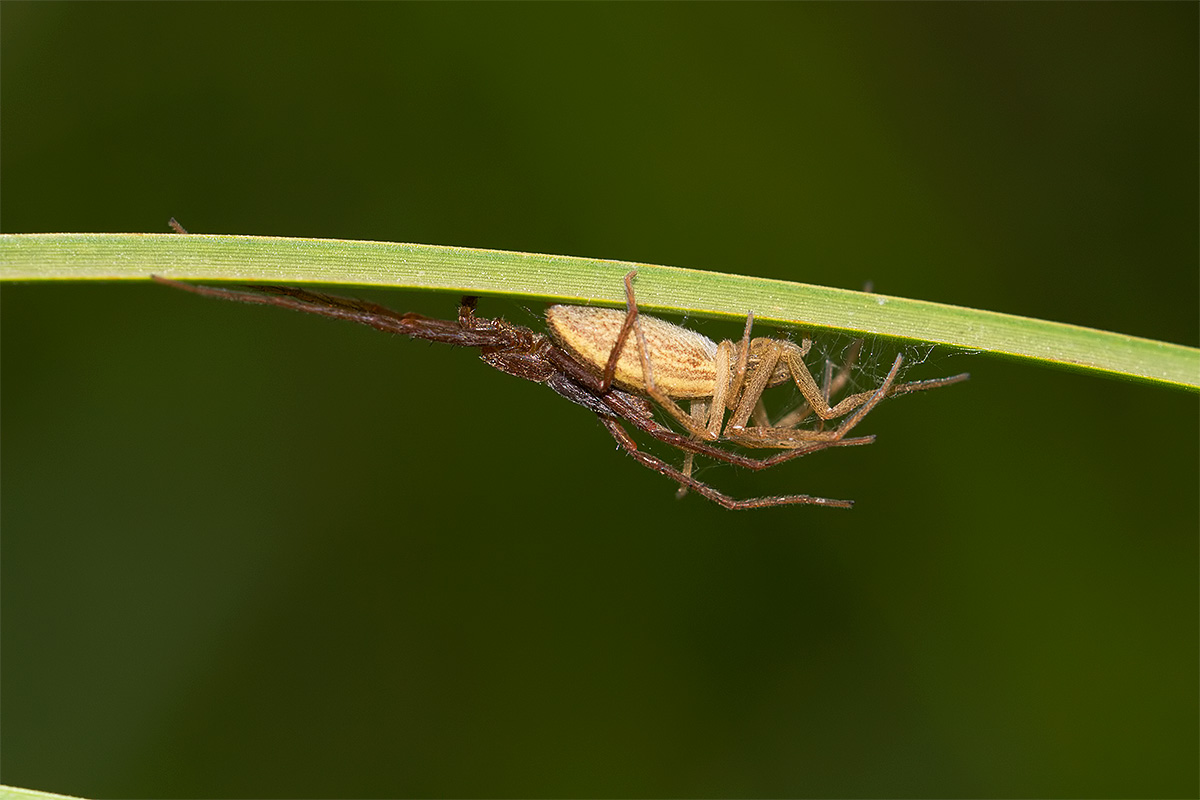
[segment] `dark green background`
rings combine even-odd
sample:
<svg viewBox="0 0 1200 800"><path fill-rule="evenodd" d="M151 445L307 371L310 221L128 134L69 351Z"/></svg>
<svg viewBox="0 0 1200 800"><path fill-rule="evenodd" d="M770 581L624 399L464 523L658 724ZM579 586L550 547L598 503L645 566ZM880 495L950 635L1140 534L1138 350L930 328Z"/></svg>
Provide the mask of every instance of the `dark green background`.
<svg viewBox="0 0 1200 800"><path fill-rule="evenodd" d="M984 357L935 356L918 378L970 369L969 384L884 405L863 424L875 446L825 453L757 476L706 464L700 477L739 496L797 491L857 499L853 512L801 507L734 514L689 496L624 457L589 413L481 364L469 353L270 309L212 302L144 284L3 286L2 781L91 796L1197 796L1198 787L1198 411L1196 395ZM1196 4L413 5L3 4L2 13L2 231L164 231L172 214L195 231L410 241L637 260L858 288L1041 317L1197 345L1198 8ZM451 316L455 296L378 292L393 307ZM480 311L536 326L540 308L484 297Z"/></svg>

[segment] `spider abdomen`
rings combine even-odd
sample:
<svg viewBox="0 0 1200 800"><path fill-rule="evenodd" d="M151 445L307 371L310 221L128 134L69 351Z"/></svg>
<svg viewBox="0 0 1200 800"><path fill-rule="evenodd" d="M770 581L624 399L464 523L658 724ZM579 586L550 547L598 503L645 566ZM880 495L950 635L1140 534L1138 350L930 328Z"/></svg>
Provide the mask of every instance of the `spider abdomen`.
<svg viewBox="0 0 1200 800"><path fill-rule="evenodd" d="M704 335L654 317L639 315L654 383L669 396L677 398L700 398L712 396L716 377L717 344ZM563 305L554 305L547 309L546 315L549 329L557 342L582 364L598 374L602 373L615 346L626 316L626 310ZM632 391L645 392L646 387L635 335L630 335L623 346L616 365L614 384Z"/></svg>

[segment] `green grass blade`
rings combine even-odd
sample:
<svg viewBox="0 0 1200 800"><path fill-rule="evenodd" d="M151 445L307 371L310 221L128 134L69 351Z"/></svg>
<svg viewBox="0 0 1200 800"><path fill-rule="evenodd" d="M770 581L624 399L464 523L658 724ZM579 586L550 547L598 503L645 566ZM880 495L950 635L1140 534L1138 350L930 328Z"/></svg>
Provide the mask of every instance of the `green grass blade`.
<svg viewBox="0 0 1200 800"><path fill-rule="evenodd" d="M751 277L609 260L428 245L339 240L169 233L160 234L0 234L0 281L147 279L152 273L183 280L341 284L438 290L477 294L515 295L571 303L623 304L623 274L636 266L639 304L647 310L684 312L719 317L743 317L751 309L762 322L910 339L1028 359L1196 390L1200 388L1200 349L1071 325L909 299Z"/></svg>
<svg viewBox="0 0 1200 800"><path fill-rule="evenodd" d="M0 785L0 800L79 800L75 796L71 796L29 789L15 787L4 785Z"/></svg>

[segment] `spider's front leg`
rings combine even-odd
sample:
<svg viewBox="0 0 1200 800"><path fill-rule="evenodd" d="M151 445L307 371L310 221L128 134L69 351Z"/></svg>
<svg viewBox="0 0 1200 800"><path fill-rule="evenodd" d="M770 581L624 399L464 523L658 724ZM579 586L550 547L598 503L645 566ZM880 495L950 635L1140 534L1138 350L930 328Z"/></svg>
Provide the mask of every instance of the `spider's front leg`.
<svg viewBox="0 0 1200 800"><path fill-rule="evenodd" d="M728 429L727 438L750 447L778 447L782 448L799 447L814 442L841 442L848 433L880 402L889 394L904 358L898 355L882 385L872 392L853 414L845 418L837 428L830 430L812 430L776 427L766 428L753 428L739 427Z"/></svg>
<svg viewBox="0 0 1200 800"><path fill-rule="evenodd" d="M794 352L785 353L784 358L791 376L807 402L785 416L776 424L780 427L792 427L800 422L810 413L814 413L823 421L837 419L869 403L873 406L879 402L878 390L867 390L847 396L833 406L829 405L830 397L847 382L850 370L858 356L863 342L860 338L852 347L846 363L827 391L819 389L801 355ZM950 377L896 384L893 375L891 381L884 381L888 386L886 396L890 397L952 385L968 379L969 373L961 373ZM897 356L896 363L902 362L902 356ZM856 416L861 420L862 414Z"/></svg>
<svg viewBox="0 0 1200 800"><path fill-rule="evenodd" d="M854 340L836 377L832 375L833 363L826 359L821 392L825 405L828 406L832 397L839 393L848 381L862 349L863 339L859 338ZM801 404L784 415L775 423L777 427L789 428L794 427L814 413L808 401ZM811 340L806 335L802 349L802 355L807 355ZM896 393L893 387L892 394ZM823 426L824 420L820 420Z"/></svg>

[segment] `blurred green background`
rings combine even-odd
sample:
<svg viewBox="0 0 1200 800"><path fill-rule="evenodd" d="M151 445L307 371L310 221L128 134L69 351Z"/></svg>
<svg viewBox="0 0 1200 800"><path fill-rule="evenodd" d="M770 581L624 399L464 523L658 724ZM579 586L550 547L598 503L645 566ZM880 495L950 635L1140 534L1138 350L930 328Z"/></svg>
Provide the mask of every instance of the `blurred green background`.
<svg viewBox="0 0 1200 800"><path fill-rule="evenodd" d="M825 453L758 475L705 463L699 476L738 496L798 492L857 499L853 512L801 507L731 514L694 496L676 502L671 484L622 455L592 416L542 388L491 371L471 353L281 311L207 301L151 285L4 285L2 292L2 775L5 783L101 797L547 796L1194 796L1198 794L1198 407L1196 395L984 357L935 354L915 378L971 370L969 384L885 404L863 423L875 446ZM1198 6L1194 4L412 5L4 4L1 8L2 231L164 231L172 214L194 231L409 241L625 259L774 277L970 305L1198 345ZM447 294L372 293L395 308L451 317L458 299ZM537 326L541 307L484 297L480 312Z"/></svg>

